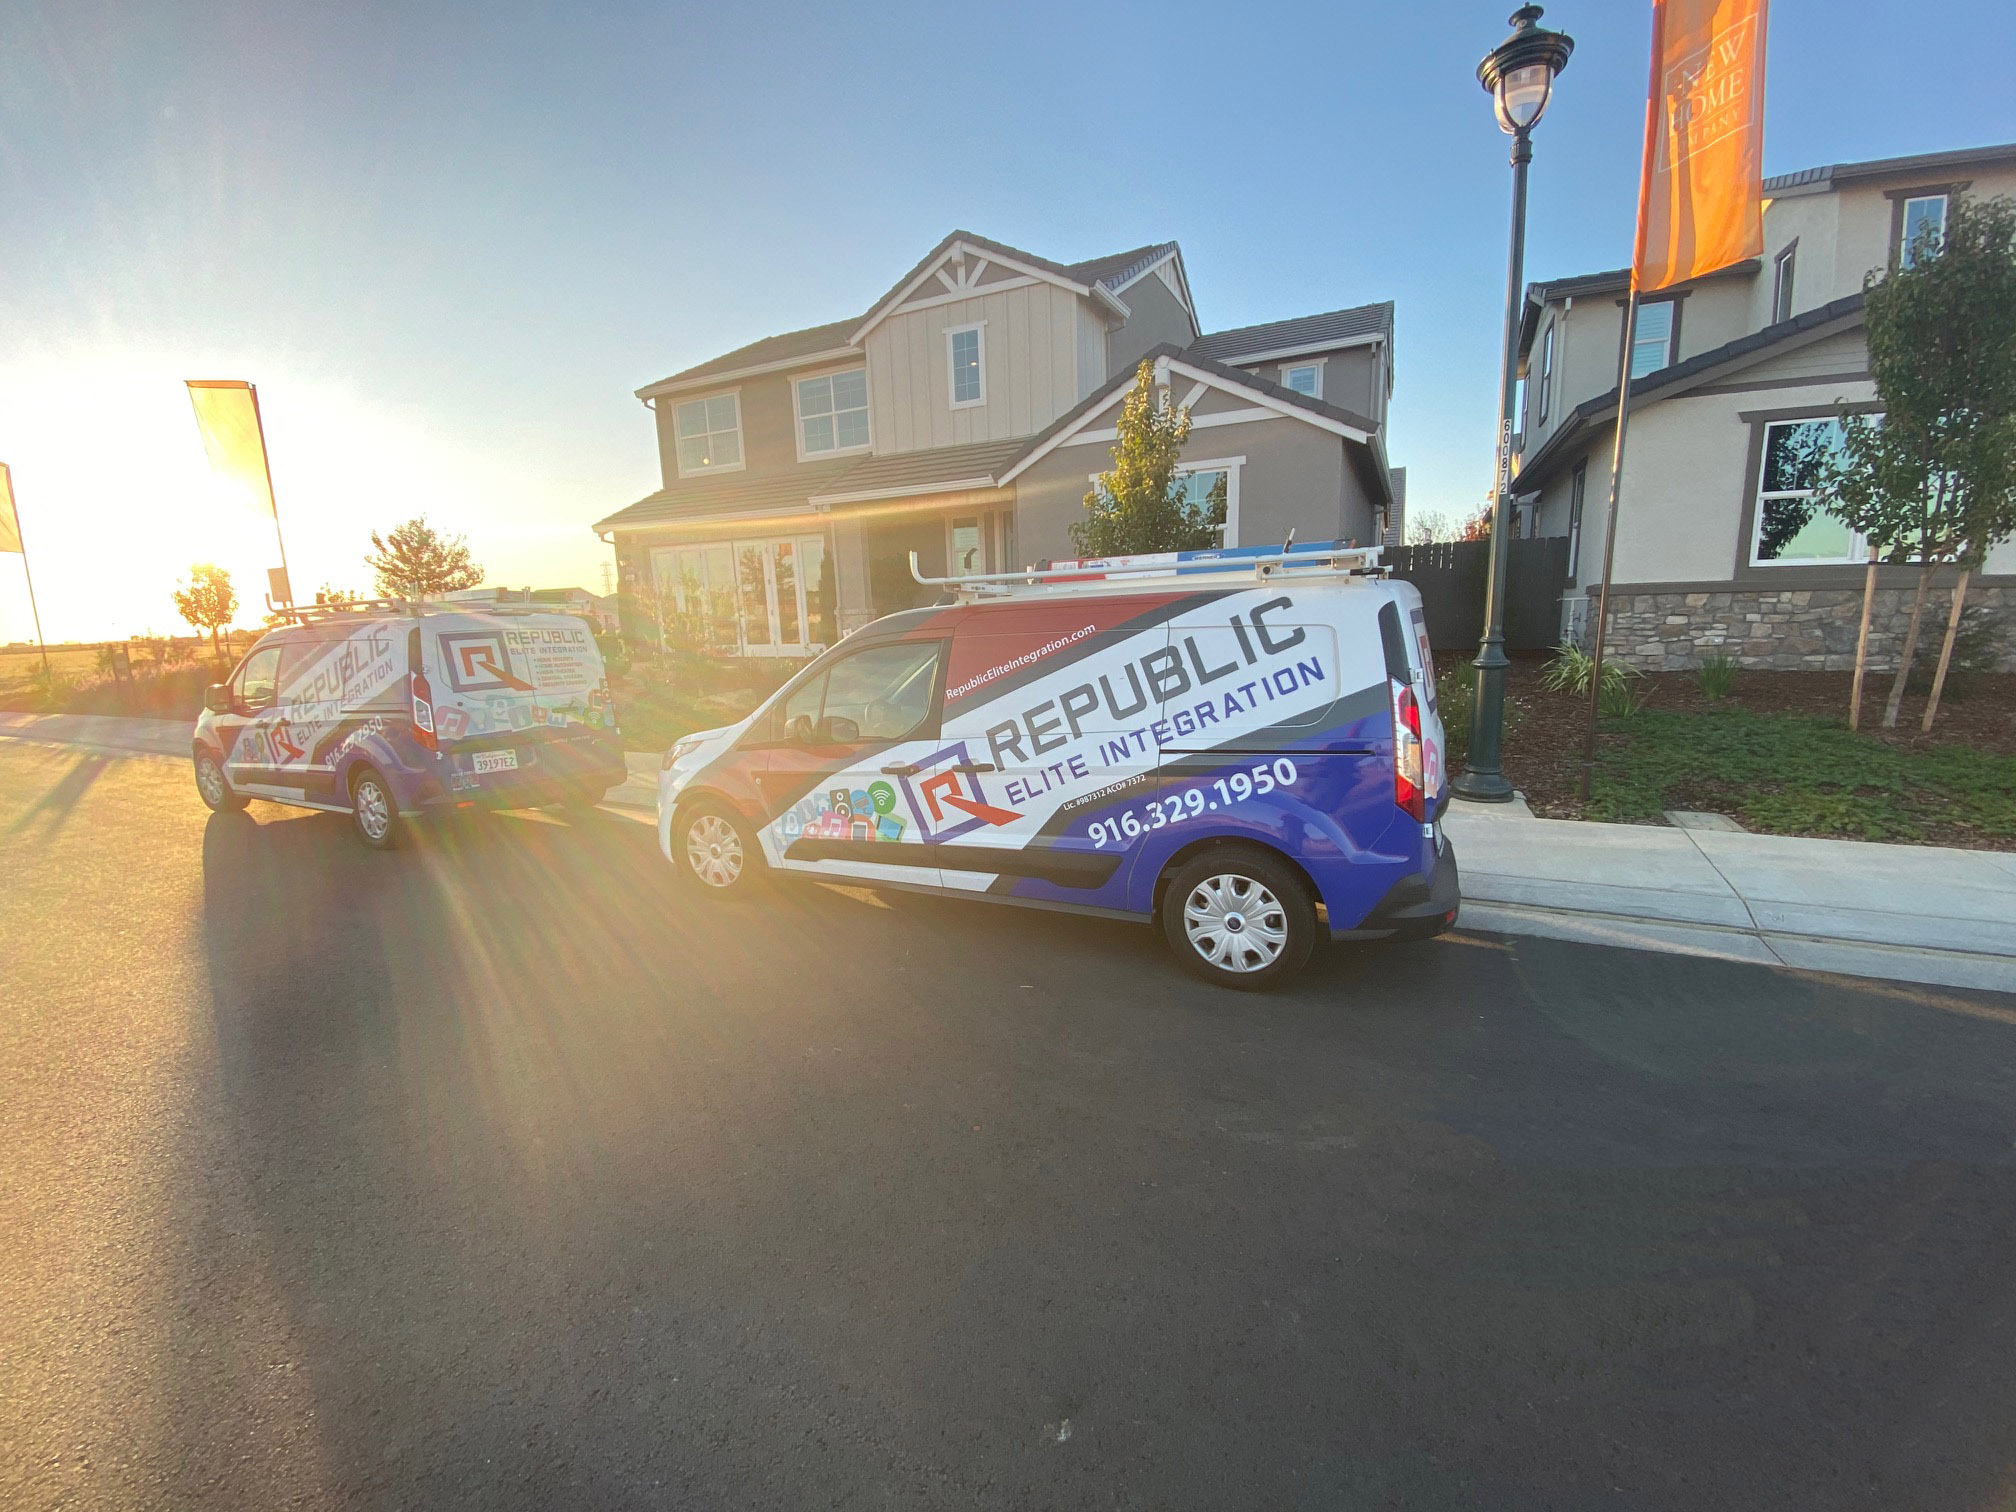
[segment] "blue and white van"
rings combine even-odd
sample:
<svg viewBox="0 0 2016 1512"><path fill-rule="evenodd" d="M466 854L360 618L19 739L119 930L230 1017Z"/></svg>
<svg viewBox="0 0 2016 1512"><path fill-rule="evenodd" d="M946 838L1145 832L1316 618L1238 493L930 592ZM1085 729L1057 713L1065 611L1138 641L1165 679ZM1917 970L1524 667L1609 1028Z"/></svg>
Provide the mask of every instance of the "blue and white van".
<svg viewBox="0 0 2016 1512"><path fill-rule="evenodd" d="M1413 939L1447 929L1459 909L1458 867L1438 822L1448 794L1432 664L1419 593L1379 571L1376 552L1325 545L1058 563L1040 572L939 580L950 602L890 616L857 631L809 665L743 722L683 739L664 754L657 802L661 850L706 892L734 893L773 873L924 889L1006 903L1158 922L1183 965L1206 980L1248 990L1275 985L1302 967L1317 940Z"/></svg>
<svg viewBox="0 0 2016 1512"><path fill-rule="evenodd" d="M193 734L192 750L198 793L212 810L241 808L251 798L349 814L363 843L380 850L395 844L407 819L458 806L522 807L596 803L627 775L603 662L589 626L571 615L507 610L447 611L395 602L313 609L259 638L227 680L210 688Z"/></svg>

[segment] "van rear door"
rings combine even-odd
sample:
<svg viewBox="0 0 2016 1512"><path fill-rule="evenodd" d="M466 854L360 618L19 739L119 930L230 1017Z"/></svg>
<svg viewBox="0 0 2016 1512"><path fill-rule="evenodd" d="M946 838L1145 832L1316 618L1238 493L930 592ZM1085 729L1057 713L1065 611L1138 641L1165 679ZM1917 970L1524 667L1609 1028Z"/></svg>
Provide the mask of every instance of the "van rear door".
<svg viewBox="0 0 2016 1512"><path fill-rule="evenodd" d="M452 786L476 789L511 781L511 773L534 781L543 773L542 746L597 738L605 728L607 703L601 659L591 631L582 621L565 615L488 615L472 613L428 616L426 626L432 653L427 659L436 735L442 750L450 753Z"/></svg>

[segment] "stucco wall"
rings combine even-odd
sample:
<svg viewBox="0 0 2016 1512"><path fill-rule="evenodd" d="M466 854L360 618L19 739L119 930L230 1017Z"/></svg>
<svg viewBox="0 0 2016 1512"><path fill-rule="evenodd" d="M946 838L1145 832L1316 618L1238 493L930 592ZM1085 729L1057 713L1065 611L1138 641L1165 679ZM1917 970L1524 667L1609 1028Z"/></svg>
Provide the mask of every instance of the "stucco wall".
<svg viewBox="0 0 2016 1512"><path fill-rule="evenodd" d="M1379 348L1371 343L1256 363L1242 364L1242 369L1277 384L1285 384L1285 370L1320 360L1323 364L1321 399L1378 422L1383 419L1383 368Z"/></svg>
<svg viewBox="0 0 2016 1512"><path fill-rule="evenodd" d="M1292 526L1302 541L1354 537L1364 545L1376 541L1377 519L1373 503L1349 465L1342 439L1298 420L1274 419L1209 427L1194 433L1184 452L1186 461L1244 458L1239 470L1238 545L1282 540ZM1093 475L1111 467L1110 442L1059 447L1015 480L1019 553L1030 561L1074 556L1068 527L1083 516L1082 501Z"/></svg>
<svg viewBox="0 0 2016 1512"><path fill-rule="evenodd" d="M1119 296L1131 311L1128 321L1107 335L1105 377L1137 365L1142 355L1159 344L1168 343L1181 347L1188 346L1198 334L1190 314L1161 279L1151 274L1132 283Z"/></svg>

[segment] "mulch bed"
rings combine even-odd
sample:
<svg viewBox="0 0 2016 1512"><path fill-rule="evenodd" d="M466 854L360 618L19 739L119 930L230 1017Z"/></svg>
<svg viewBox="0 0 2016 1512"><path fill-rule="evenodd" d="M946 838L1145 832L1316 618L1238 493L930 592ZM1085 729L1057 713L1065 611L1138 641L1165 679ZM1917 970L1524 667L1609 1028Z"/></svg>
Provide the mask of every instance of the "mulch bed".
<svg viewBox="0 0 2016 1512"><path fill-rule="evenodd" d="M1508 678L1508 725L1504 743L1504 770L1539 816L1583 818L1579 794L1586 700L1543 688L1539 679L1547 657L1516 657ZM1977 678L1966 697L1944 696L1931 734L1919 731L1925 697L1907 692L1898 728L1886 731L1880 725L1891 677L1886 673L1865 679L1862 733L1898 748L1916 753L1947 744L2016 757L2016 673ZM1804 715L1846 724L1852 673L1739 671L1730 695L1719 701L1704 698L1692 673L1649 674L1636 683L1648 710L1706 714L1735 705L1760 714ZM1927 832L1925 842L2016 849L2016 843L1957 829ZM1706 792L1674 794L1672 807L1724 812L1730 808L1726 793ZM1599 729L1599 748L1621 744L1623 737Z"/></svg>

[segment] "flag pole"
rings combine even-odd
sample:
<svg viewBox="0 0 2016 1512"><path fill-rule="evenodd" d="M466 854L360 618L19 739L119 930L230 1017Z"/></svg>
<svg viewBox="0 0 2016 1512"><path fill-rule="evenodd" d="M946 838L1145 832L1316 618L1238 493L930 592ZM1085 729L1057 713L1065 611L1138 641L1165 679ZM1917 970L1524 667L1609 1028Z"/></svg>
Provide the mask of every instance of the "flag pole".
<svg viewBox="0 0 2016 1512"><path fill-rule="evenodd" d="M53 681L45 639L39 619L39 612L25 545L25 536L21 526L18 500L12 487L11 470L8 464L0 461L0 498L4 500L12 515L13 531L23 562L23 569L35 632L46 681Z"/></svg>
<svg viewBox="0 0 2016 1512"><path fill-rule="evenodd" d="M1619 362L1618 403L1607 505L1604 549L1594 630L1594 648L1585 724L1579 794L1584 803L1591 797L1597 714L1603 674L1621 480L1630 412L1630 372L1639 302L1635 262L1626 304Z"/></svg>
<svg viewBox="0 0 2016 1512"><path fill-rule="evenodd" d="M1621 481L1630 412L1630 380L1639 301L1641 271L1645 268L1655 148L1660 124L1659 105L1666 11L1664 0L1655 0L1650 65L1644 119L1640 182L1629 281L1618 361L1618 404L1607 505L1603 560L1594 630L1593 660L1586 712L1579 794L1586 804L1592 789L1598 705L1601 691Z"/></svg>
<svg viewBox="0 0 2016 1512"><path fill-rule="evenodd" d="M269 500L271 504L282 573L287 580L290 604L296 602L292 588L291 577L284 545L284 539L278 518L277 497L273 487L270 465L270 455L263 429L263 412L258 402L256 386L248 382L247 387L252 396L255 421L258 427L261 458L264 467Z"/></svg>

